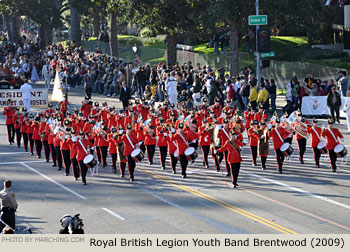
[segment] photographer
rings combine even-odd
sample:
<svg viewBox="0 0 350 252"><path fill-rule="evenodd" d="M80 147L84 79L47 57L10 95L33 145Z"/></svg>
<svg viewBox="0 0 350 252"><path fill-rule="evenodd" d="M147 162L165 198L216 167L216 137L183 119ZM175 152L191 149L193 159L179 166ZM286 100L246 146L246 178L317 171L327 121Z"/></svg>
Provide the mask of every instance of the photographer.
<svg viewBox="0 0 350 252"><path fill-rule="evenodd" d="M0 213L1 220L15 230L15 222L16 224L15 217L15 212L18 206L17 202L15 198L15 194L11 192L11 186L12 184L10 180L5 180L4 183L4 188L0 193L0 203L1 215ZM5 227L3 223L0 223L0 226L1 230Z"/></svg>

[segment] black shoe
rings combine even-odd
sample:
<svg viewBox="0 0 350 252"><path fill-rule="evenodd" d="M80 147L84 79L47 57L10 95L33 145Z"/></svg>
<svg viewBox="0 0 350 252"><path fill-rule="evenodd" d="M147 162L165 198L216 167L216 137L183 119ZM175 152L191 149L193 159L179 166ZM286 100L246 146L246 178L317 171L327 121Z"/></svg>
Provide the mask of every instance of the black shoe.
<svg viewBox="0 0 350 252"><path fill-rule="evenodd" d="M108 165L104 164L103 163L102 167L106 167Z"/></svg>
<svg viewBox="0 0 350 252"><path fill-rule="evenodd" d="M317 168L320 168L320 165L318 163Z"/></svg>
<svg viewBox="0 0 350 252"><path fill-rule="evenodd" d="M299 159L302 165L303 163L304 165L304 163L303 159Z"/></svg>
<svg viewBox="0 0 350 252"><path fill-rule="evenodd" d="M87 185L87 183L85 182L83 182L83 185Z"/></svg>
<svg viewBox="0 0 350 252"><path fill-rule="evenodd" d="M163 170L165 170L165 167L160 168Z"/></svg>
<svg viewBox="0 0 350 252"><path fill-rule="evenodd" d="M186 174L181 176L183 177L181 178L186 178L187 177Z"/></svg>
<svg viewBox="0 0 350 252"><path fill-rule="evenodd" d="M123 178L124 176L124 174L121 174L120 177Z"/></svg>
<svg viewBox="0 0 350 252"><path fill-rule="evenodd" d="M76 181L79 179L76 177L73 179Z"/></svg>
<svg viewBox="0 0 350 252"><path fill-rule="evenodd" d="M134 180L134 178L130 178L130 182L133 182Z"/></svg>
<svg viewBox="0 0 350 252"><path fill-rule="evenodd" d="M176 171L172 171L173 174L176 174Z"/></svg>
<svg viewBox="0 0 350 252"><path fill-rule="evenodd" d="M49 161L50 160L46 160L47 164Z"/></svg>
<svg viewBox="0 0 350 252"><path fill-rule="evenodd" d="M117 173L116 168L113 168L113 173Z"/></svg>
<svg viewBox="0 0 350 252"><path fill-rule="evenodd" d="M218 172L220 172L220 169L215 170Z"/></svg>
<svg viewBox="0 0 350 252"><path fill-rule="evenodd" d="M54 163L53 162L52 167L56 167L56 163Z"/></svg>
<svg viewBox="0 0 350 252"><path fill-rule="evenodd" d="M38 159L42 158L40 157L42 156L37 156Z"/></svg>
<svg viewBox="0 0 350 252"><path fill-rule="evenodd" d="M226 177L230 177L231 175L231 173L227 173Z"/></svg>
<svg viewBox="0 0 350 252"><path fill-rule="evenodd" d="M62 167L58 167L57 171L58 170L62 170Z"/></svg>
<svg viewBox="0 0 350 252"><path fill-rule="evenodd" d="M31 156L35 155L33 154L35 153L31 153Z"/></svg>
<svg viewBox="0 0 350 252"><path fill-rule="evenodd" d="M277 171L280 173L278 174L282 174L283 173L282 170Z"/></svg>
<svg viewBox="0 0 350 252"><path fill-rule="evenodd" d="M234 183L233 188L237 188L237 185L235 184Z"/></svg>
<svg viewBox="0 0 350 252"><path fill-rule="evenodd" d="M338 123L340 123L340 120L337 120Z"/></svg>
<svg viewBox="0 0 350 252"><path fill-rule="evenodd" d="M65 176L69 176L71 174L69 173L65 173Z"/></svg>
<svg viewBox="0 0 350 252"><path fill-rule="evenodd" d="M264 170L267 168L263 167L260 169Z"/></svg>
<svg viewBox="0 0 350 252"><path fill-rule="evenodd" d="M333 172L336 172L336 169L332 169Z"/></svg>

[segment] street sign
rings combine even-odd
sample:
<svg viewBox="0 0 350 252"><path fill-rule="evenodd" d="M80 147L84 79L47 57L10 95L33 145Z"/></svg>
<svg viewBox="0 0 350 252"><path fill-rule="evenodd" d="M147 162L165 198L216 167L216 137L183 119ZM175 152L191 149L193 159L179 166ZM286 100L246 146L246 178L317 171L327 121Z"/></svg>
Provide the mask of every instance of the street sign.
<svg viewBox="0 0 350 252"><path fill-rule="evenodd" d="M275 57L275 52L273 51L266 53L260 53L260 57ZM254 56L256 56L256 52L254 52Z"/></svg>
<svg viewBox="0 0 350 252"><path fill-rule="evenodd" d="M249 25L267 25L267 15L250 15L248 21L249 19Z"/></svg>

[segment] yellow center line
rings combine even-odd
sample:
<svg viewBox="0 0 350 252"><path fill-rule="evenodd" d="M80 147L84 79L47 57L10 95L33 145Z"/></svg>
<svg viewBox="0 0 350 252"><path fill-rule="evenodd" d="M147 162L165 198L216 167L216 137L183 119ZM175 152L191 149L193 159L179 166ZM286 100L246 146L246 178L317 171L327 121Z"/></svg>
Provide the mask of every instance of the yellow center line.
<svg viewBox="0 0 350 252"><path fill-rule="evenodd" d="M143 168L138 167L138 170L152 177L156 178L174 186L192 194L216 204L221 206L234 212L244 216L258 222L262 224L278 231L285 234L297 234L297 233L289 229L268 220L264 218L242 209L234 206L228 203L192 188L169 179L165 177Z"/></svg>

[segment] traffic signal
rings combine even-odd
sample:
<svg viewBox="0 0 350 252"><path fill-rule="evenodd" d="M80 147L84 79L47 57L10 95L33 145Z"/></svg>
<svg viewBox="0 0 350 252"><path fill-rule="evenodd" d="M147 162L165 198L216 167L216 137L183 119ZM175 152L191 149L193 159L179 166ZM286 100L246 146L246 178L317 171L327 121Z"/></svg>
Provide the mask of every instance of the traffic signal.
<svg viewBox="0 0 350 252"><path fill-rule="evenodd" d="M264 29L258 29L258 33L257 31L258 37L258 52L263 52L265 53L270 52L270 34L268 30Z"/></svg>

